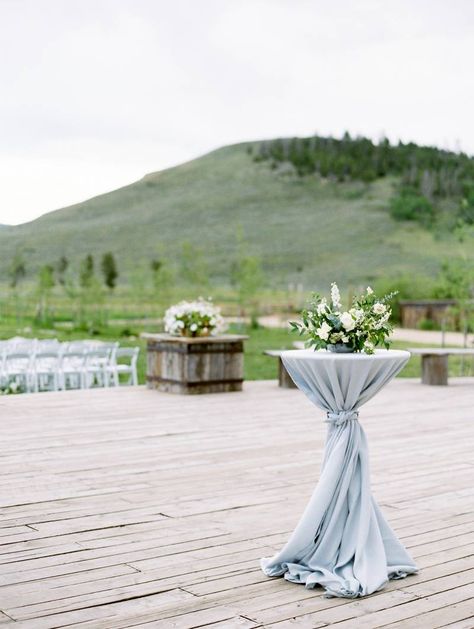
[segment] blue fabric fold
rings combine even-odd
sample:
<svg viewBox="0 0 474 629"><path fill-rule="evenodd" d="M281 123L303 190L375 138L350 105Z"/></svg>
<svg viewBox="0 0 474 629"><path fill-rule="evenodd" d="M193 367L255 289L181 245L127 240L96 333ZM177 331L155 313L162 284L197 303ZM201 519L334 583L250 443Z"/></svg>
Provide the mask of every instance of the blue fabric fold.
<svg viewBox="0 0 474 629"><path fill-rule="evenodd" d="M401 578L418 571L415 564L388 524L371 494L367 439L359 420L359 407L366 402L402 369L409 357L408 352L393 350L381 350L370 356L362 354L335 354L324 351L296 350L283 353L282 359L287 370L295 383L313 403L326 412L328 431L320 479L301 518L286 545L274 557L261 559L261 567L267 576L283 576L289 581L313 588L320 584L326 591L326 596L353 598L370 594L383 588L389 579Z"/></svg>

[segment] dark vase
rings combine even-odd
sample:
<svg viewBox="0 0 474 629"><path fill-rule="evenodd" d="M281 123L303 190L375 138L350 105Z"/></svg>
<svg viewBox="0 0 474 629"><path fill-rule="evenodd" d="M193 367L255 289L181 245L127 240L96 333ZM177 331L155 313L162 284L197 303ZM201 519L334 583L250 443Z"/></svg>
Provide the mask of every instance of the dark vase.
<svg viewBox="0 0 474 629"><path fill-rule="evenodd" d="M346 343L337 343L335 344L331 344L327 345L327 350L334 353L353 353L355 352L355 348L353 346Z"/></svg>

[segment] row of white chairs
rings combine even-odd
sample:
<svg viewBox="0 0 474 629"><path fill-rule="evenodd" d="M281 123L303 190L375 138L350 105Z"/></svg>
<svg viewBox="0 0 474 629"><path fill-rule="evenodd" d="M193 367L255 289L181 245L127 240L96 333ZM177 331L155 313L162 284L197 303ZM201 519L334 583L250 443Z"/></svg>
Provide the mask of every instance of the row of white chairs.
<svg viewBox="0 0 474 629"><path fill-rule="evenodd" d="M77 341L66 343L60 343L56 340L44 340L14 338L7 341L0 341L0 387L4 389L12 386L16 389L27 392L34 392L48 390L82 389L97 387L119 386L123 384L138 385L137 368L139 348L121 348L118 343L106 343L95 341Z"/></svg>

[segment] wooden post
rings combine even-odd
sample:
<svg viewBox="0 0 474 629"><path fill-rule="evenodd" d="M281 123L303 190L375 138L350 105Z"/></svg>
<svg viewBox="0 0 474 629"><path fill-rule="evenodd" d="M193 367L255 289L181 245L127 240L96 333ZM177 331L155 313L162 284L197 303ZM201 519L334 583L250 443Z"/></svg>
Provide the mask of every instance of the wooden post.
<svg viewBox="0 0 474 629"><path fill-rule="evenodd" d="M430 385L448 385L448 354L424 354L422 357L422 383Z"/></svg>
<svg viewBox="0 0 474 629"><path fill-rule="evenodd" d="M283 388L297 388L296 385L289 374L284 365L281 356L279 358L279 386Z"/></svg>
<svg viewBox="0 0 474 629"><path fill-rule="evenodd" d="M267 350L263 352L266 355L278 358L278 379L279 387L284 388L297 388L291 377L287 371L283 363L281 356L283 350Z"/></svg>
<svg viewBox="0 0 474 629"><path fill-rule="evenodd" d="M196 394L241 391L243 380L243 341L249 337L240 335L223 335L212 337L176 337L166 334L144 334L141 336L147 340L147 387L165 392L188 394Z"/></svg>

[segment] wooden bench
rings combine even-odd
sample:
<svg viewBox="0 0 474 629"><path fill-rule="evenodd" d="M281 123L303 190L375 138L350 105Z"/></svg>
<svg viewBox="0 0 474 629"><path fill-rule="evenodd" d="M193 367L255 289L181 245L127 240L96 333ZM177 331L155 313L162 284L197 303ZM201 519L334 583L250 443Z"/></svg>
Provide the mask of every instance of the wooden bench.
<svg viewBox="0 0 474 629"><path fill-rule="evenodd" d="M409 348L408 351L413 355L420 355L422 363L422 383L429 385L448 385L448 359L450 355L474 356L474 349L456 348Z"/></svg>
<svg viewBox="0 0 474 629"><path fill-rule="evenodd" d="M265 350L262 354L278 358L278 366L279 364L278 373L278 379L279 387L284 388L297 388L286 369L281 358L281 356L284 350Z"/></svg>

